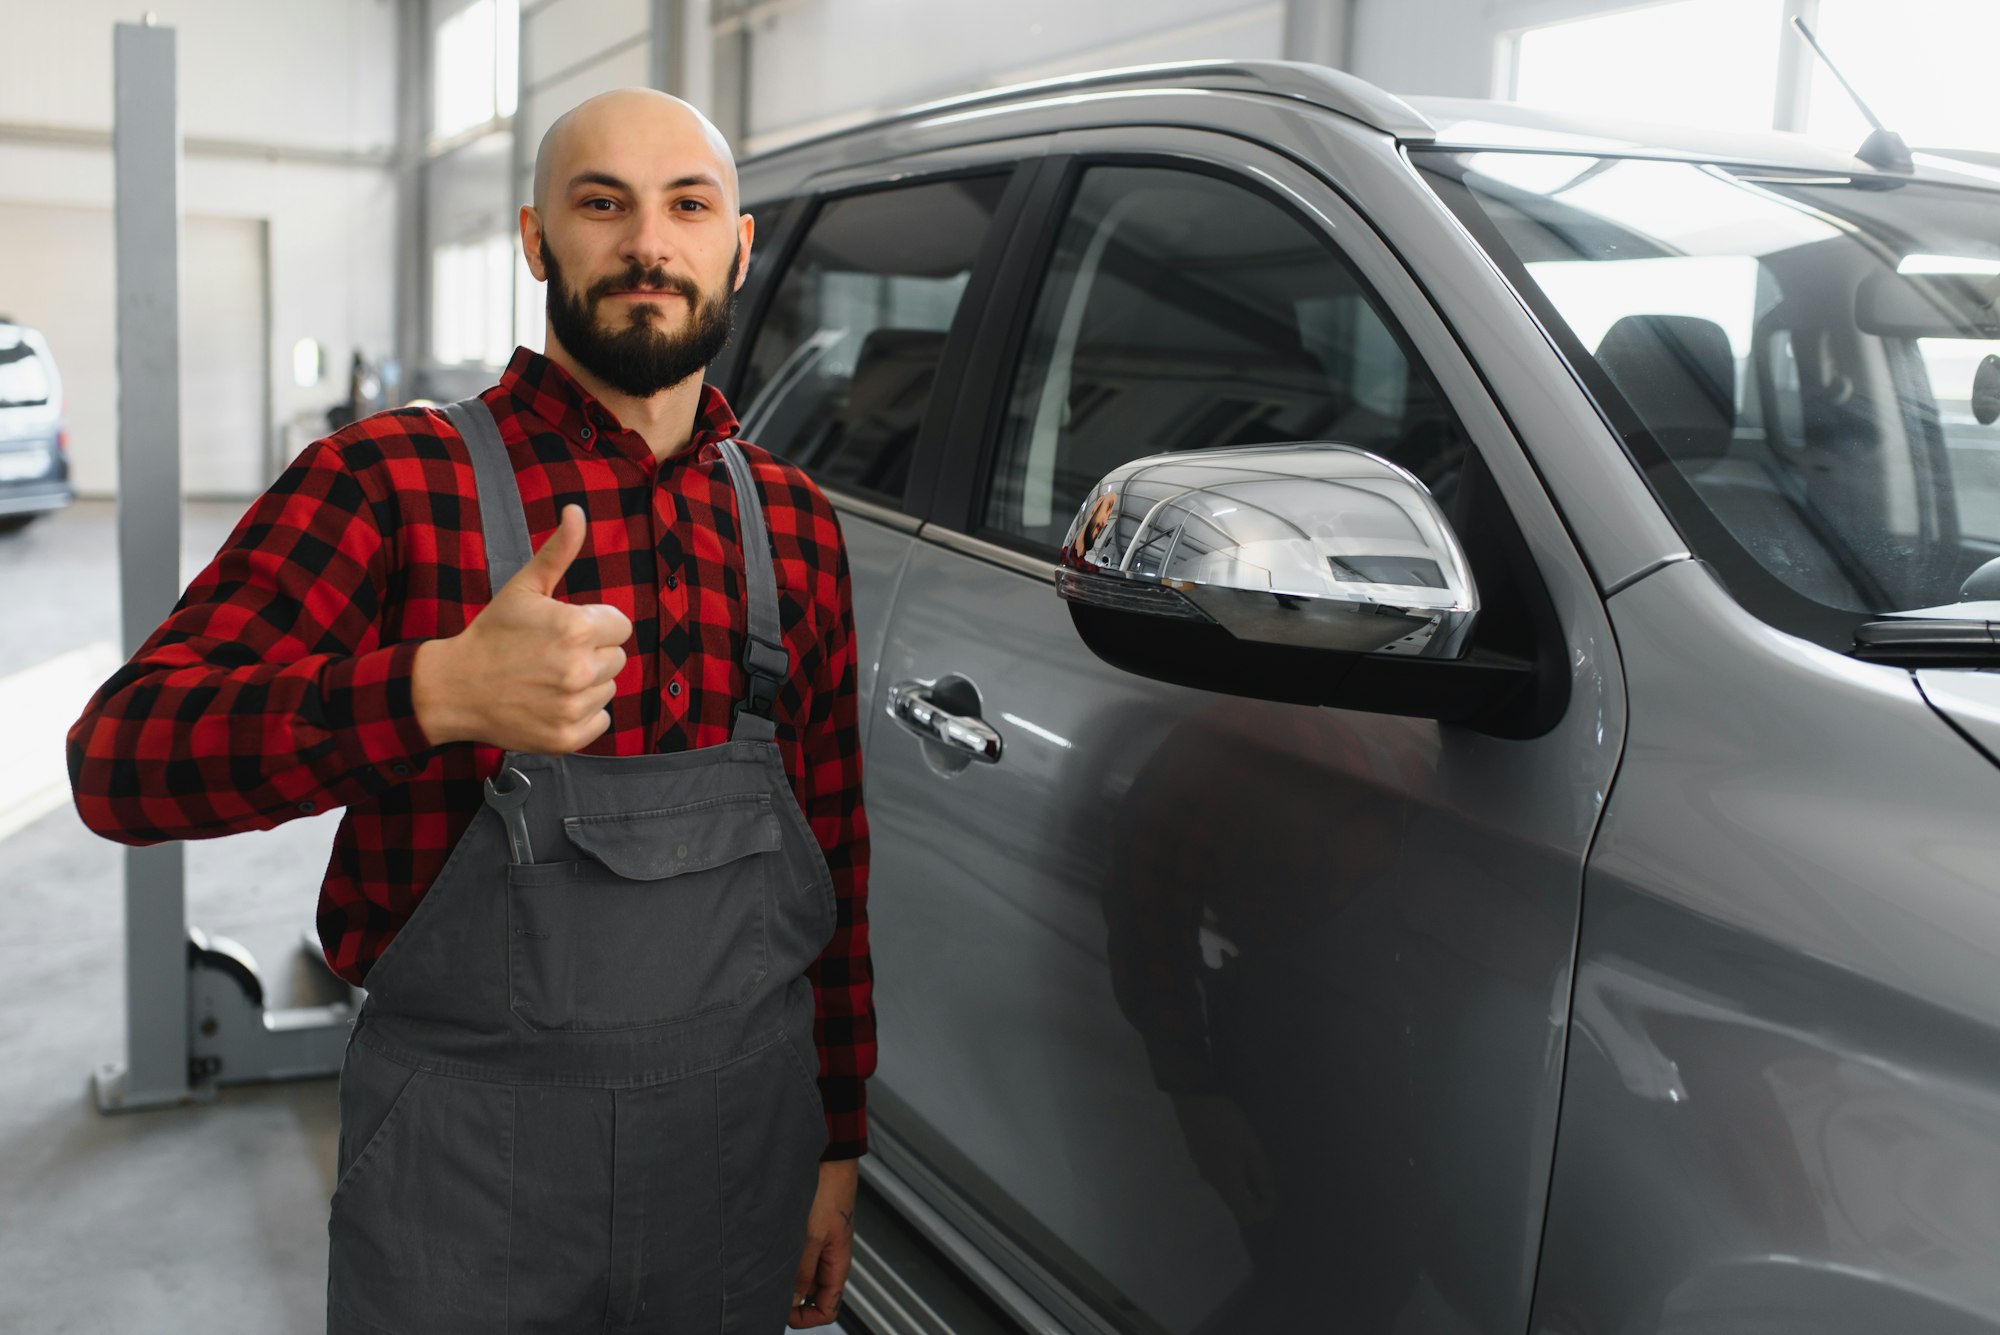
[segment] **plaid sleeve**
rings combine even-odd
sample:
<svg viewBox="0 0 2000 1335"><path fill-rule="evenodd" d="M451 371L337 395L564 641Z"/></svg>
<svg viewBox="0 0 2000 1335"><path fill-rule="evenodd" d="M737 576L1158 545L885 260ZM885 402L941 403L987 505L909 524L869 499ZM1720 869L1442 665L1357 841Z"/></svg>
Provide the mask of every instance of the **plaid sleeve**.
<svg viewBox="0 0 2000 1335"><path fill-rule="evenodd" d="M68 734L68 766L76 807L91 830L120 842L141 844L261 829L368 797L422 769L430 748L413 714L411 674L418 642L382 645L379 627L391 556L369 497L332 442L310 445L253 506L140 651L98 690Z"/></svg>
<svg viewBox="0 0 2000 1335"><path fill-rule="evenodd" d="M857 661L846 554L831 507L821 499L810 522L823 528L834 557L833 601L826 614L809 717L801 738L804 767L804 812L831 871L837 909L835 933L809 972L816 999L815 1037L821 1061L819 1083L830 1135L822 1160L857 1158L867 1152L865 1081L876 1068L876 1041L866 903L870 840L863 806L857 696Z"/></svg>

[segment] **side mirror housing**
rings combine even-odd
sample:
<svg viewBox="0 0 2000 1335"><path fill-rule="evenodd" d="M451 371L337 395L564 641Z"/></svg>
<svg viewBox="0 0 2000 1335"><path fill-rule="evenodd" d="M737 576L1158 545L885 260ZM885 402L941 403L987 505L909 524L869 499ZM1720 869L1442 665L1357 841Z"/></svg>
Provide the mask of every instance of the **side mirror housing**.
<svg viewBox="0 0 2000 1335"><path fill-rule="evenodd" d="M1460 541L1430 493L1416 477L1383 458L1348 445L1309 443L1243 447L1154 456L1129 463L1106 476L1082 506L1062 549L1056 584L1086 645L1104 661L1149 678L1244 696L1434 718L1474 726L1500 717L1531 685L1533 663L1477 647L1480 598Z"/></svg>

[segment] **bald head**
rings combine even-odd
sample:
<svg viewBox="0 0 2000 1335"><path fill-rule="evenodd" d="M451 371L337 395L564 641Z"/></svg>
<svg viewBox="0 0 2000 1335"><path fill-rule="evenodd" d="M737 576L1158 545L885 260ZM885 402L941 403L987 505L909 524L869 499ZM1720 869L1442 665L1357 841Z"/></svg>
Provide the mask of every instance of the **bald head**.
<svg viewBox="0 0 2000 1335"><path fill-rule="evenodd" d="M625 88L593 96L556 119L545 132L536 154L532 203L538 214L546 211L552 190L565 190L581 176L603 171L611 160L630 160L635 150L687 167L681 178L706 170L720 182L729 208L735 210L739 203L737 174L732 151L723 135L699 110L683 100L650 88Z"/></svg>
<svg viewBox="0 0 2000 1335"><path fill-rule="evenodd" d="M645 399L695 382L728 338L734 294L745 280L754 234L754 218L741 211L736 166L727 141L699 111L677 98L649 89L624 89L592 97L551 124L537 151L532 203L518 213L523 257L534 278L547 282L547 354L594 393Z"/></svg>

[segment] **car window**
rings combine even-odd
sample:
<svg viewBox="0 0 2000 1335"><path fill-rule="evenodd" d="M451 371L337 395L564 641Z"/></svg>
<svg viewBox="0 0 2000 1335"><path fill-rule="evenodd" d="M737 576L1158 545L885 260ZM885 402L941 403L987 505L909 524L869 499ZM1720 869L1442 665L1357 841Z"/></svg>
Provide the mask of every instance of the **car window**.
<svg viewBox="0 0 2000 1335"><path fill-rule="evenodd" d="M1153 453L1279 441L1338 441L1380 453L1414 472L1435 490L1449 487L1467 440L1438 389L1361 281L1323 235L1270 197L1218 177L1179 169L1108 165L1085 172L1061 230L1012 384L983 516L985 530L1051 549L1060 543L1083 499L1105 473L1134 458Z"/></svg>
<svg viewBox="0 0 2000 1335"><path fill-rule="evenodd" d="M2000 404L1983 402L2000 376L1990 294L2000 267L1992 190L1913 179L1883 190L1880 180L1727 164L1538 153L1431 151L1416 154L1419 166L1544 320L1689 543L1752 612L1784 630L1845 650L1858 624L1886 612L1948 609L1966 601L1965 581L2000 551Z"/></svg>
<svg viewBox="0 0 2000 1335"><path fill-rule="evenodd" d="M1005 172L877 191L832 200L819 209L775 290L749 352L738 397L744 405L742 435L805 468L820 484L901 501L914 448L950 327L1007 180Z"/></svg>
<svg viewBox="0 0 2000 1335"><path fill-rule="evenodd" d="M46 370L33 350L24 340L10 346L0 347L0 408L33 406L47 404L51 388Z"/></svg>

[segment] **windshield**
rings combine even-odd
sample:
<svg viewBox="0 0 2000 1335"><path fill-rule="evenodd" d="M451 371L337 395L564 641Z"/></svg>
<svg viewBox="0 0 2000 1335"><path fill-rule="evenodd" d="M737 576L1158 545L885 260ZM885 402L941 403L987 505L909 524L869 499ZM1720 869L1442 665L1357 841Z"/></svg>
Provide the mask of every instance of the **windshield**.
<svg viewBox="0 0 2000 1335"><path fill-rule="evenodd" d="M24 341L17 341L8 346L0 346L0 408L32 406L46 404L50 388L46 373L34 352Z"/></svg>
<svg viewBox="0 0 2000 1335"><path fill-rule="evenodd" d="M1959 605L1984 591L1993 571L1962 593L1968 578L2000 553L2000 261L2000 193L1928 183L1643 159L1481 151L1417 153L1415 160L1551 330L1698 557L1710 563L1746 607L1773 624L1837 648L1851 647L1855 625L1877 615Z"/></svg>

